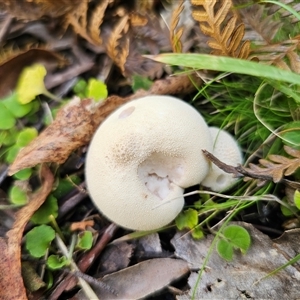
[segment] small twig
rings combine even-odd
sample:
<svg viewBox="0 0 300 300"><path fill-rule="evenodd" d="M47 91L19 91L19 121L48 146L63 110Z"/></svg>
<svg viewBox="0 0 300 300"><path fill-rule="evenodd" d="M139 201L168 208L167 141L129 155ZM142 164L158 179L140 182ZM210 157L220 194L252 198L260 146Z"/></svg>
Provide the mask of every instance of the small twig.
<svg viewBox="0 0 300 300"><path fill-rule="evenodd" d="M234 174L234 176L239 177L243 176L242 175L242 173L237 170L236 167L234 167L225 163L221 161L211 153L210 152L206 150L202 150L203 154L213 163L225 172L228 173Z"/></svg>
<svg viewBox="0 0 300 300"><path fill-rule="evenodd" d="M80 286L81 284L82 289L88 298L88 299L92 299L99 300L98 296L97 296L93 290L85 280L80 277L78 279ZM56 236L56 240L58 247L62 252L64 256L68 257L69 255L69 254L68 250L63 241L57 233ZM77 265L73 260L72 258L69 258L69 261L71 266L71 270L74 271L79 271L79 269Z"/></svg>
<svg viewBox="0 0 300 300"><path fill-rule="evenodd" d="M265 181L273 181L273 177L271 175L259 174L249 170L245 169L242 165L238 165L237 167L234 167L225 163L221 161L211 153L206 150L202 150L203 154L213 163L218 167L224 171L224 172L232 174L236 177L248 177L253 179L257 179ZM284 178L282 178L279 182L283 183L295 189L296 189L300 188L300 183L288 180Z"/></svg>
<svg viewBox="0 0 300 300"><path fill-rule="evenodd" d="M111 239L113 236L118 227L114 224L111 224L105 231L95 246L89 252L85 253L77 265L79 269L81 272L85 272L99 255ZM52 293L49 298L49 300L55 300L59 298L62 293L66 290L70 290L76 286L77 282L76 278L73 275L69 274L68 276L61 281Z"/></svg>
<svg viewBox="0 0 300 300"><path fill-rule="evenodd" d="M66 272L77 277L79 277L83 279L87 282L96 286L100 286L99 287L108 291L114 295L117 296L118 294L116 290L115 290L111 287L100 280L95 278L80 271L72 270L74 271L65 270L65 272Z"/></svg>

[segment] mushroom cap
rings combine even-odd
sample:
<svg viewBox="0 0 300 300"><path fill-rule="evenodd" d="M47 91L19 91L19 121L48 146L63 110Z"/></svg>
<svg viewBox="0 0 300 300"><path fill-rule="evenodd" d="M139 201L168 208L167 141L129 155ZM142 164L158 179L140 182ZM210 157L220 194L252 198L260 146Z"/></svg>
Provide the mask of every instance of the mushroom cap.
<svg viewBox="0 0 300 300"><path fill-rule="evenodd" d="M227 164L232 166L236 166L242 163L243 159L241 151L239 146L236 140L227 132L216 127L209 127L210 132L213 140L213 155L217 157L221 161ZM202 185L211 189L212 190L217 192L225 190L232 186L238 179L232 174L227 173L215 165L211 164L209 173L206 177L201 183Z"/></svg>
<svg viewBox="0 0 300 300"><path fill-rule="evenodd" d="M190 105L176 98L168 96L147 96L127 103L116 110L99 126L92 140L87 154L85 171L87 187L91 197L98 209L110 220L123 227L135 230L151 230L159 228L171 222L181 210L184 204L183 192L184 188L200 183L208 172L209 164L202 153L202 149L212 150L212 139L206 123L200 114Z"/></svg>

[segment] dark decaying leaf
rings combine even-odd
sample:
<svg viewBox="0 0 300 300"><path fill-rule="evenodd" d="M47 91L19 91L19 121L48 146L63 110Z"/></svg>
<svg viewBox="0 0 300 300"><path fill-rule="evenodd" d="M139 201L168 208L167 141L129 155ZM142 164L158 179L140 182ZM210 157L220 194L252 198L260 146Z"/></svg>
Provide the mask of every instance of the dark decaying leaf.
<svg viewBox="0 0 300 300"><path fill-rule="evenodd" d="M112 290L116 292L115 294L106 289L91 285L100 299L140 299L150 295L164 288L174 281L179 279L189 272L188 264L184 260L167 258L157 258L148 260L109 275L104 276L100 281L113 289ZM76 298L81 300L86 299L81 291Z"/></svg>
<svg viewBox="0 0 300 300"><path fill-rule="evenodd" d="M261 279L269 273L287 262L299 253L300 241L296 236L299 235L299 230L288 239L289 231L283 236L284 240L278 239L273 241L266 235L262 233L249 224L243 223L235 223L247 229L251 236L251 245L246 255L236 252L234 260L231 263L224 260L214 251L210 256L198 285L196 287L196 282L199 276L198 272L193 272L189 279L189 285L191 288L188 295L177 296L177 300L190 300L195 289L194 299L244 299L248 298L253 299L297 299L299 295L300 275L300 267L299 263L294 264L267 278ZM202 267L203 263L209 252L212 241L214 236L210 235L205 239L199 240L195 240L188 234L177 233L171 241L175 249L175 255L189 262L190 267L197 269ZM290 244L290 240L293 240L293 245Z"/></svg>
<svg viewBox="0 0 300 300"><path fill-rule="evenodd" d="M11 56L8 60L3 61L0 65L0 79L1 77L0 86L0 98L6 96L9 92L13 91L17 83L19 75L24 68L35 63L40 63L45 65L46 69L54 65L55 66L61 65L66 63L66 61L63 57L56 53L50 50L44 49L34 48Z"/></svg>
<svg viewBox="0 0 300 300"><path fill-rule="evenodd" d="M13 164L10 166L9 173L13 174L21 169L31 167L43 162L50 162L63 163L69 156L72 151L86 144L90 140L92 135L100 123L104 118L124 101L121 97L113 96L108 98L106 102L99 108L94 106L94 102L90 99L80 100L79 98L75 98L67 105L60 109L54 122L49 126L35 139L26 147L21 150Z"/></svg>

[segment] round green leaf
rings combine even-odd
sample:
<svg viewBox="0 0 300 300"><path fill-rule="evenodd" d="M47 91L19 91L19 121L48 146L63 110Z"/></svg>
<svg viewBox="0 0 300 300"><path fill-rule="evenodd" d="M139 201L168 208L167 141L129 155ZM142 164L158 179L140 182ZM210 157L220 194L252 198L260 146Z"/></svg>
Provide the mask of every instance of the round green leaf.
<svg viewBox="0 0 300 300"><path fill-rule="evenodd" d="M24 147L30 143L34 138L38 136L38 133L36 129L34 128L26 128L19 132L16 143L19 147Z"/></svg>
<svg viewBox="0 0 300 300"><path fill-rule="evenodd" d="M300 121L294 121L285 125L282 131L281 136L283 138L283 142L287 145L292 147L296 149L300 149Z"/></svg>
<svg viewBox="0 0 300 300"><path fill-rule="evenodd" d="M240 226L236 225L229 225L222 232L226 239L231 243L233 247L240 249L242 253L245 253L248 249L250 247L251 241L250 235L246 229Z"/></svg>
<svg viewBox="0 0 300 300"><path fill-rule="evenodd" d="M32 169L31 168L27 168L22 170L21 170L14 174L13 177L16 179L20 180L24 180L29 179L32 173Z"/></svg>
<svg viewBox="0 0 300 300"><path fill-rule="evenodd" d="M284 216L289 217L293 215L294 214L290 209L283 205L280 206L281 211Z"/></svg>
<svg viewBox="0 0 300 300"><path fill-rule="evenodd" d="M75 175L72 175L68 177L70 178L60 178L58 182L57 188L53 191L53 195L57 198L60 198L64 196L68 193L73 189L74 189L74 185L79 184L81 181L80 177Z"/></svg>
<svg viewBox="0 0 300 300"><path fill-rule="evenodd" d="M86 232L81 233L78 235L77 248L84 250L88 250L92 247L93 243L93 237L92 232L88 231L84 231Z"/></svg>
<svg viewBox="0 0 300 300"><path fill-rule="evenodd" d="M147 90L145 91L149 90L153 83L153 82L146 77L145 77L138 75L133 75L133 81L132 88L134 92L135 92L140 89Z"/></svg>
<svg viewBox="0 0 300 300"><path fill-rule="evenodd" d="M57 255L50 255L47 260L47 265L50 269L54 270L59 269L69 264L69 263L68 259L64 256L60 257Z"/></svg>
<svg viewBox="0 0 300 300"><path fill-rule="evenodd" d="M224 240L219 240L217 244L217 251L220 256L224 259L228 261L231 261L233 257L233 248L231 244Z"/></svg>
<svg viewBox="0 0 300 300"><path fill-rule="evenodd" d="M181 230L185 228L191 229L195 227L198 223L198 212L195 210L190 208L185 211L182 212L176 217L175 222L178 229Z"/></svg>
<svg viewBox="0 0 300 300"><path fill-rule="evenodd" d="M204 235L202 228L198 226L199 227L195 227L192 231L192 237L195 239L201 239L205 236Z"/></svg>
<svg viewBox="0 0 300 300"><path fill-rule="evenodd" d="M15 143L18 133L17 129L14 126L12 129L0 131L0 145L4 145L9 146Z"/></svg>
<svg viewBox="0 0 300 300"><path fill-rule="evenodd" d="M13 93L6 98L2 100L2 102L4 105L11 113L14 117L19 118L23 117L28 114L31 110L33 106L33 104L32 103L24 104L19 103L17 94L15 93Z"/></svg>
<svg viewBox="0 0 300 300"><path fill-rule="evenodd" d="M9 191L8 195L9 195L10 202L17 205L23 205L27 203L28 199L27 193L22 189L18 186L12 186Z"/></svg>
<svg viewBox="0 0 300 300"><path fill-rule="evenodd" d="M6 130L11 128L14 127L15 123L16 123L16 119L15 118L10 111L6 108L2 102L0 102L0 130Z"/></svg>
<svg viewBox="0 0 300 300"><path fill-rule="evenodd" d="M87 96L88 98L92 98L96 101L100 101L105 99L106 98L108 94L107 90L107 86L101 81L94 78L92 78L88 81L87 92Z"/></svg>
<svg viewBox="0 0 300 300"><path fill-rule="evenodd" d="M18 145L14 145L10 147L7 152L6 155L5 159L7 163L12 164L20 150L20 147Z"/></svg>
<svg viewBox="0 0 300 300"><path fill-rule="evenodd" d="M82 98L86 98L87 82L83 79L79 79L76 83L73 88L74 93L79 97Z"/></svg>
<svg viewBox="0 0 300 300"><path fill-rule="evenodd" d="M16 89L18 100L21 104L26 104L34 100L37 95L43 94L46 90L44 83L44 78L47 72L45 67L41 64L35 64L29 67L25 67L20 76L17 85Z"/></svg>
<svg viewBox="0 0 300 300"><path fill-rule="evenodd" d="M54 196L50 195L49 195L46 200L36 212L35 212L31 218L31 221L36 224L45 224L49 223L50 219L49 218L51 214L55 219L57 217L58 213L58 205L57 200Z"/></svg>
<svg viewBox="0 0 300 300"><path fill-rule="evenodd" d="M295 205L299 211L300 209L300 193L297 189L294 194L294 201Z"/></svg>
<svg viewBox="0 0 300 300"><path fill-rule="evenodd" d="M26 234L26 240L25 244L26 248L32 256L39 258L40 257L44 256L52 241L54 240L55 236L55 232L52 228L52 227L45 225L41 225L36 227L35 227Z"/></svg>

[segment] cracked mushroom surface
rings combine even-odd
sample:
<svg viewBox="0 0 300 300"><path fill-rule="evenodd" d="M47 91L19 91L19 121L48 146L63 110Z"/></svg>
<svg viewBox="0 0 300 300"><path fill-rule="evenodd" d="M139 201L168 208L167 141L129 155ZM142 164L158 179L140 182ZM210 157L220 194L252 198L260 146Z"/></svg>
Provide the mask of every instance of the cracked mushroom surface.
<svg viewBox="0 0 300 300"><path fill-rule="evenodd" d="M147 96L127 103L116 110L99 126L91 142L87 155L85 172L88 191L93 201L100 211L109 219L120 226L134 230L150 230L157 229L170 223L182 209L184 204L183 192L185 188L200 183L208 173L209 165L201 150L212 151L213 147L212 137L205 121L198 111L184 101L168 96Z"/></svg>

